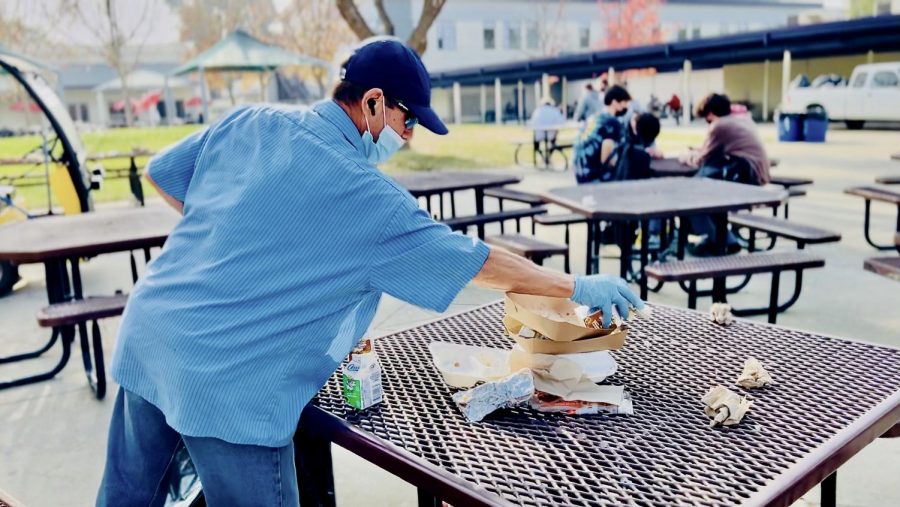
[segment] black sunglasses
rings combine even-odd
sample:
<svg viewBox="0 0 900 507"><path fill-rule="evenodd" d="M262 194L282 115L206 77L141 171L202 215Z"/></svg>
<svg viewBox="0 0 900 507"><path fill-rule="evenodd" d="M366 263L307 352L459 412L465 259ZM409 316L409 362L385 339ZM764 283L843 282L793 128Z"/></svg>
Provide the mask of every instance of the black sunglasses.
<svg viewBox="0 0 900 507"><path fill-rule="evenodd" d="M412 113L408 107L404 105L401 101L393 99L388 100L404 113L405 117L404 124L405 129L410 130L414 128L419 122L418 118Z"/></svg>

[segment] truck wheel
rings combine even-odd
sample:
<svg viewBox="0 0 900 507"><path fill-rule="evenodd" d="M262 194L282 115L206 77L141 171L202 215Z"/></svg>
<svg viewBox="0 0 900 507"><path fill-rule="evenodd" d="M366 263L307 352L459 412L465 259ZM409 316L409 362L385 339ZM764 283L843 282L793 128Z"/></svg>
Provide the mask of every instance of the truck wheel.
<svg viewBox="0 0 900 507"><path fill-rule="evenodd" d="M18 267L8 262L4 261L0 263L0 297L7 295L11 290L14 285L19 279Z"/></svg>
<svg viewBox="0 0 900 507"><path fill-rule="evenodd" d="M857 130L862 129L865 123L865 121L857 120L847 120L846 122L845 120L846 127L850 130Z"/></svg>

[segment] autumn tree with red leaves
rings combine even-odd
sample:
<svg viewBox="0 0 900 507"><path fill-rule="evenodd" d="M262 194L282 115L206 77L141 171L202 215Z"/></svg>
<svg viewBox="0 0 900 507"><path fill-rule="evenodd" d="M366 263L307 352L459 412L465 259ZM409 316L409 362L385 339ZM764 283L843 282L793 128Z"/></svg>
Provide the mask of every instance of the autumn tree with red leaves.
<svg viewBox="0 0 900 507"><path fill-rule="evenodd" d="M659 16L659 11L665 0L597 0L606 26L605 49L615 49L654 44L662 41L662 37Z"/></svg>

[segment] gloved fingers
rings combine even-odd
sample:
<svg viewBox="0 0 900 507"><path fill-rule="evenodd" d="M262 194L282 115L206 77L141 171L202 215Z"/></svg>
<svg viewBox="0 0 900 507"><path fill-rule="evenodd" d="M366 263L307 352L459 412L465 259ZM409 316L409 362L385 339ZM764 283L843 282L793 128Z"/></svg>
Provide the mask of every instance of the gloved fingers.
<svg viewBox="0 0 900 507"><path fill-rule="evenodd" d="M605 302L598 306L602 313L601 318L602 316L602 326L607 329L610 326L612 314L611 313L611 305L609 302Z"/></svg>
<svg viewBox="0 0 900 507"><path fill-rule="evenodd" d="M624 297L616 296L613 301L618 312L621 318L627 320L629 315L629 303ZM604 327L609 327L608 325L604 324Z"/></svg>
<svg viewBox="0 0 900 507"><path fill-rule="evenodd" d="M623 282L623 285L618 286L618 290L619 294L627 300L635 309L639 310L643 309L645 305L643 301L634 293L628 285ZM622 315L624 318L627 314L627 313Z"/></svg>

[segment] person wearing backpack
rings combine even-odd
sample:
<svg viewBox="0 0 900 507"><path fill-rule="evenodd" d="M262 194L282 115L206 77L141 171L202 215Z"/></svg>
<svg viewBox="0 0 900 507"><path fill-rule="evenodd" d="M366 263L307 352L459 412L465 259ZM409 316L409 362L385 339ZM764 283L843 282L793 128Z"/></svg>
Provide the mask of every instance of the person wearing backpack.
<svg viewBox="0 0 900 507"><path fill-rule="evenodd" d="M607 90L604 99L605 107L600 113L590 117L586 122L576 138L573 149L573 157L576 179L579 184L607 181L611 181L614 174L605 163L612 151L602 152L605 145L609 151L622 140L625 131L621 118L627 113L631 97L626 89L615 84Z"/></svg>

